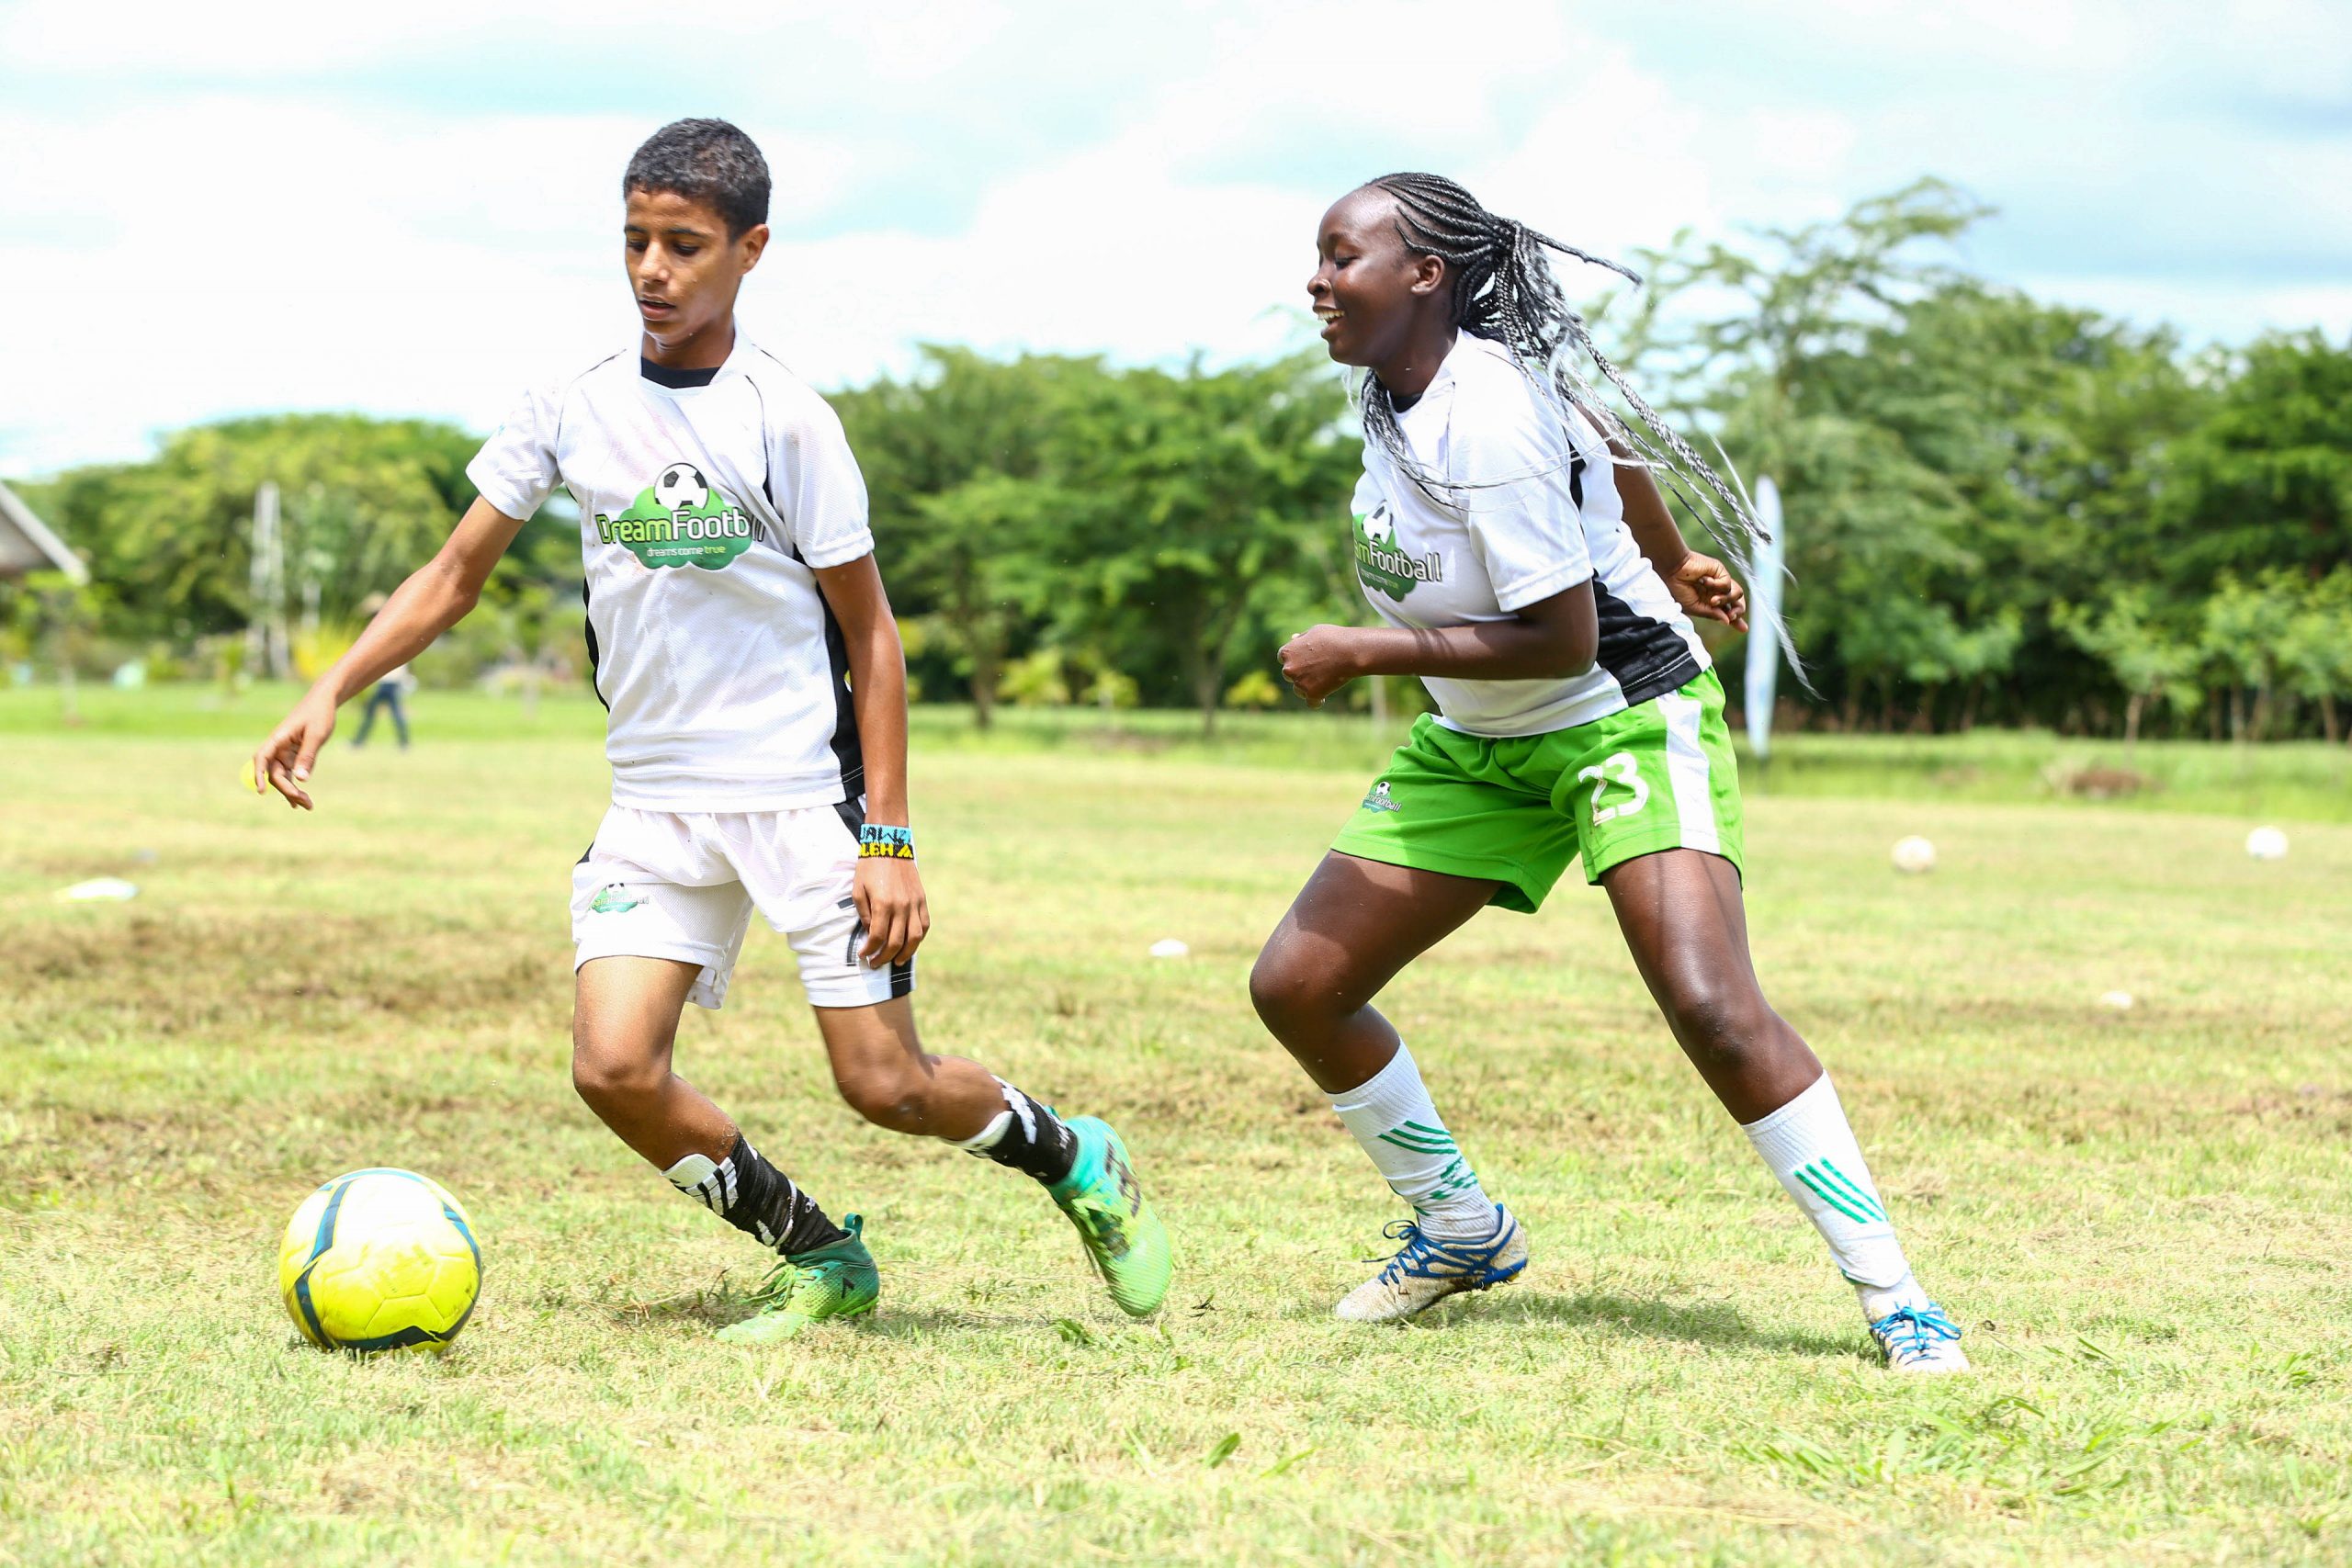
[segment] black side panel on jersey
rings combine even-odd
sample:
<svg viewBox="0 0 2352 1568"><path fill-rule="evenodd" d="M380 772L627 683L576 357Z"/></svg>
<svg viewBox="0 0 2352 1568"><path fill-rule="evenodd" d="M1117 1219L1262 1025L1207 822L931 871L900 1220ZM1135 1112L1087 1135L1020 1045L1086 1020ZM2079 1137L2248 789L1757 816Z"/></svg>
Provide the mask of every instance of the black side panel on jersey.
<svg viewBox="0 0 2352 1568"><path fill-rule="evenodd" d="M853 801L864 792L863 761L855 709L851 686L844 633L820 588L817 594L823 615L829 683L835 702L835 716L831 744L839 766L845 794Z"/></svg>
<svg viewBox="0 0 2352 1568"><path fill-rule="evenodd" d="M1611 592L1597 574L1592 580L1599 631L1596 662L1618 682L1629 707L1677 690L1702 671L1685 641L1674 628L1643 615ZM1573 502L1581 508L1584 458L1579 455L1570 460L1569 483Z"/></svg>
<svg viewBox="0 0 2352 1568"><path fill-rule="evenodd" d="M1676 691L1702 672L1683 637L1671 626L1643 615L1611 592L1597 576L1592 581L1599 627L1597 663L1618 682L1628 707Z"/></svg>
<svg viewBox="0 0 2352 1568"><path fill-rule="evenodd" d="M582 590L583 610L583 630L586 652L590 667L592 689L597 695L601 704L609 711L609 703L603 696L598 678L600 647L593 622L593 615L590 608L590 592L584 573Z"/></svg>

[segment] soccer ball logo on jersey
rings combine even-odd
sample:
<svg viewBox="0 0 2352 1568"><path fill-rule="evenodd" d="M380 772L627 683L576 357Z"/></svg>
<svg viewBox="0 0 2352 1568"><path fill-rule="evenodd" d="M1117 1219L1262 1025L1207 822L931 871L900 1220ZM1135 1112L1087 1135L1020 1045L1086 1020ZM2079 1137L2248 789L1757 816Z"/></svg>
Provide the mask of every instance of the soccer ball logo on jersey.
<svg viewBox="0 0 2352 1568"><path fill-rule="evenodd" d="M1418 583L1436 583L1442 580L1442 557L1436 551L1416 558L1396 547L1394 519L1385 501L1368 515L1359 514L1356 519L1355 557L1357 574L1367 589L1380 592L1401 603Z"/></svg>
<svg viewBox="0 0 2352 1568"><path fill-rule="evenodd" d="M692 567L721 570L748 549L755 532L752 518L722 491L710 485L702 472L691 463L678 460L664 466L628 509L614 517L599 513L594 519L600 542L626 547L647 568Z"/></svg>

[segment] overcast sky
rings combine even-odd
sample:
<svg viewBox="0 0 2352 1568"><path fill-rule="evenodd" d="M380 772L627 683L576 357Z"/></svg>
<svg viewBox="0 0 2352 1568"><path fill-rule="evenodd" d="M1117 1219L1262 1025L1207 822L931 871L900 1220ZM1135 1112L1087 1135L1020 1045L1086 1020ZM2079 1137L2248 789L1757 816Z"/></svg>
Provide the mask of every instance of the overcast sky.
<svg viewBox="0 0 2352 1568"><path fill-rule="evenodd" d="M1322 206L1358 181L1402 166L1453 174L1495 209L1604 254L1756 223L1799 224L1933 172L2001 209L1965 245L1971 265L2036 293L2230 342L2268 327L2352 328L2352 6L2340 0L1719 1L1662 5L1496 3L814 4L780 0L402 0L402 4L124 6L103 0L0 0L0 271L15 310L0 361L0 475L145 454L160 430L239 412L337 409L447 417L486 430L526 380L635 331L619 265L617 176L636 141L673 117L718 113L752 131L775 171L775 243L743 299L748 329L821 388L900 366L917 340L1108 353L1126 361L1253 353L1291 341Z"/></svg>

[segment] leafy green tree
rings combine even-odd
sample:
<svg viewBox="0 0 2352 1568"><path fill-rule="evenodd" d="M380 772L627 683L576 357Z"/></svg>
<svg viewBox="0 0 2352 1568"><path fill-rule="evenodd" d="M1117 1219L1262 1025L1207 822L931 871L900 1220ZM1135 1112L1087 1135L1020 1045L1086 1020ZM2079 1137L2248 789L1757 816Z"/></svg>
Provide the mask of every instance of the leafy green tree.
<svg viewBox="0 0 2352 1568"><path fill-rule="evenodd" d="M2352 561L2352 343L2338 348L2314 332L2264 339L2222 363L2209 413L2165 455L2165 483L2154 513L2150 551L2178 589L2198 593L2227 571L2248 577L2273 567L2291 567L2314 579Z"/></svg>
<svg viewBox="0 0 2352 1568"><path fill-rule="evenodd" d="M1253 617L1289 583L1319 584L1325 575L1319 552L1341 528L1359 462L1359 441L1344 428L1345 388L1318 353L1212 372L1196 361L1179 372L1143 368L1099 380L1065 411L1052 434L1051 467L1072 510L1066 554L1055 563L1062 589L1054 623L1060 635L1105 649L1144 643L1164 654L1210 733L1234 652Z"/></svg>
<svg viewBox="0 0 2352 1568"><path fill-rule="evenodd" d="M289 583L314 582L322 618L348 619L368 592L387 591L437 547L472 492L462 473L478 443L454 427L419 421L380 421L350 414L304 414L234 420L175 432L150 462L81 468L35 490L36 505L69 542L84 552L107 596L109 628L125 637L187 638L242 627L250 617L251 522L255 491L266 479L279 484Z"/></svg>
<svg viewBox="0 0 2352 1568"><path fill-rule="evenodd" d="M2125 739L2127 745L2137 743L2144 708L2151 700L2165 700L2179 710L2193 708L2202 697L2194 677L2203 653L2196 640L2165 626L2153 608L2154 592L2145 586L2129 586L2115 593L2097 613L2059 601L2052 605L2052 621L2067 637L2100 661L2126 694Z"/></svg>
<svg viewBox="0 0 2352 1568"><path fill-rule="evenodd" d="M1035 355L999 362L965 348L929 344L914 375L904 381L886 378L832 399L866 476L875 527L895 596L910 614L926 616L927 639L943 648L969 692L979 727L987 728L1007 662L1052 598L1053 537L1068 509L1044 468L1050 433L1066 410L1109 374L1093 359Z"/></svg>
<svg viewBox="0 0 2352 1568"><path fill-rule="evenodd" d="M2267 728L2279 666L2279 629L2288 625L2298 606L2292 579L2275 570L2250 583L2225 572L2204 603L2200 648L2209 667L2222 678L2228 697L2232 739L2261 740ZM2249 691L2254 698L2250 714L2245 700Z"/></svg>
<svg viewBox="0 0 2352 1568"><path fill-rule="evenodd" d="M2321 714L2324 737L2332 743L2344 735L2336 698L2352 689L2352 567L2341 567L2315 582L2284 571L2276 574L2279 591L2293 603L2284 624L2276 632L2276 655L2280 683L2290 694L2315 705Z"/></svg>

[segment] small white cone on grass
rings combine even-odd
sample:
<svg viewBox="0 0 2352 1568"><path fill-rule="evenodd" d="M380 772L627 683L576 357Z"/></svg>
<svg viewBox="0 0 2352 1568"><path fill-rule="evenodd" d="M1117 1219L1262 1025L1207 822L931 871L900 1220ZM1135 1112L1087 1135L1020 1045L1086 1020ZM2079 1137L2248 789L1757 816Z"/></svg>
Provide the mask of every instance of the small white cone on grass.
<svg viewBox="0 0 2352 1568"><path fill-rule="evenodd" d="M1148 950L1151 956L1159 959L1180 959L1188 956L1190 952L1188 944L1179 939L1166 938L1154 942Z"/></svg>
<svg viewBox="0 0 2352 1568"><path fill-rule="evenodd" d="M1906 837L1897 841L1892 852L1893 863L1897 870L1906 874L1921 874L1933 870L1938 857L1933 844L1924 837L1915 835Z"/></svg>
<svg viewBox="0 0 2352 1568"><path fill-rule="evenodd" d="M2263 826L2250 831L2245 841L2245 851L2250 857L2258 861L2276 861L2283 859L2288 852L2288 840L2283 831L2276 827Z"/></svg>
<svg viewBox="0 0 2352 1568"><path fill-rule="evenodd" d="M2132 993L2120 990L2111 990L2102 994L2098 999L2101 1006L2116 1010L2128 1010L2135 1004Z"/></svg>
<svg viewBox="0 0 2352 1568"><path fill-rule="evenodd" d="M134 898L140 891L136 886L121 879L109 877L88 880L60 890L54 897L61 901L119 901Z"/></svg>

